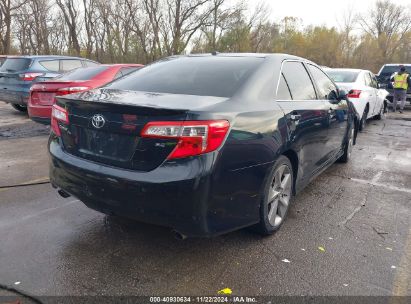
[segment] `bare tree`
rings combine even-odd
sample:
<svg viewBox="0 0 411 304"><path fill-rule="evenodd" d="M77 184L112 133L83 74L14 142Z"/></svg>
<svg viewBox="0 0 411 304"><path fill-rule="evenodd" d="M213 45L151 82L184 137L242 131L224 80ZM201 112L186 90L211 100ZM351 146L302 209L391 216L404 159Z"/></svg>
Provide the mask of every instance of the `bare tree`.
<svg viewBox="0 0 411 304"><path fill-rule="evenodd" d="M79 56L81 50L78 36L79 34L79 22L78 18L80 13L79 8L77 1L73 0L55 0L58 6L63 14L68 30L70 45L69 51L74 50L75 54Z"/></svg>
<svg viewBox="0 0 411 304"><path fill-rule="evenodd" d="M161 28L161 23L163 18L163 14L161 10L161 5L160 0L143 0L144 8L149 20L153 37L152 42L152 48L153 60L154 60L162 56L162 47L160 34Z"/></svg>
<svg viewBox="0 0 411 304"><path fill-rule="evenodd" d="M357 40L353 33L358 23L358 17L354 9L354 5L349 5L346 10L337 21L340 29L341 35L341 41L342 63L341 61L342 66L347 66L353 57L355 48L356 48Z"/></svg>
<svg viewBox="0 0 411 304"><path fill-rule="evenodd" d="M201 27L205 25L208 18L212 11L206 4L210 1L208 0L166 0L167 10L167 17L162 27L163 31L164 44L167 51L168 55L180 54L184 51L194 35Z"/></svg>
<svg viewBox="0 0 411 304"><path fill-rule="evenodd" d="M385 61L391 58L396 49L400 46L402 41L405 36L411 29L411 12L403 6L397 5L388 0L381 0L376 3L374 8L370 10L369 14L360 16L359 21L364 32L374 38L377 39L382 58Z"/></svg>
<svg viewBox="0 0 411 304"><path fill-rule="evenodd" d="M1 52L6 54L10 53L12 42L11 36L11 32L12 18L16 15L14 15L16 11L28 2L28 0L0 0L0 25L1 33L0 31Z"/></svg>
<svg viewBox="0 0 411 304"><path fill-rule="evenodd" d="M229 5L226 0L211 0L210 8L211 12L203 27L201 29L206 39L206 43L204 51L214 51L219 50L219 43L222 37L227 30L234 27L236 22L239 16L243 16L243 14L246 10L246 7L243 2L236 2Z"/></svg>
<svg viewBox="0 0 411 304"><path fill-rule="evenodd" d="M93 48L96 39L95 34L95 27L97 26L98 18L96 14L97 9L96 8L96 4L97 0L82 0L83 8L84 19L85 35L85 44L86 54L87 58L92 56Z"/></svg>

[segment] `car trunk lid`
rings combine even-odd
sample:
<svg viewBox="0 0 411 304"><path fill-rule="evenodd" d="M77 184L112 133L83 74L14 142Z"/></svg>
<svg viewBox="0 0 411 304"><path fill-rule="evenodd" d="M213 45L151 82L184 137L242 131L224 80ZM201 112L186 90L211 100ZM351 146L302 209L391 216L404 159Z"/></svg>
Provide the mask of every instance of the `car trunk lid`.
<svg viewBox="0 0 411 304"><path fill-rule="evenodd" d="M75 92L86 90L90 88L90 81L65 81L51 80L33 84L31 88L31 104L35 105L48 106L52 106L55 102L55 97L59 95L64 95L70 93L68 90L62 90L68 88L78 88Z"/></svg>
<svg viewBox="0 0 411 304"><path fill-rule="evenodd" d="M166 94L158 94L139 92L130 92L107 90L94 90L62 98L58 98L58 104L65 107L69 114L69 125L60 125L63 148L69 153L88 160L116 167L141 171L151 171L163 163L172 152L178 143L178 139L168 138L151 138L141 137L141 131L148 122L169 121L185 121L190 110L199 106L207 106L225 99L221 98Z"/></svg>

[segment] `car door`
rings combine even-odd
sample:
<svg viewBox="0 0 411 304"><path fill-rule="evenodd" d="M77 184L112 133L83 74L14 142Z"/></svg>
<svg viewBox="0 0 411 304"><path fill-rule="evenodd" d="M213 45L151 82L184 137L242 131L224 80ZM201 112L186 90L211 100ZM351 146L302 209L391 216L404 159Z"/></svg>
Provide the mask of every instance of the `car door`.
<svg viewBox="0 0 411 304"><path fill-rule="evenodd" d="M341 151L341 150L348 126L348 104L346 100L339 100L339 94L337 86L334 83L321 69L316 66L311 64L307 64L309 70L316 86L318 98L326 104L328 115L328 125L329 123L328 134L327 150L329 153L329 159L333 162Z"/></svg>
<svg viewBox="0 0 411 304"><path fill-rule="evenodd" d="M328 111L324 101L317 99L316 93L311 79L303 63L299 61L285 61L283 64L277 91L277 99L278 103L283 110L286 118L291 146L298 153L299 159L299 176L303 184L308 183L314 175L322 169L326 162L327 158L327 154L326 150L327 146L329 124L327 123Z"/></svg>
<svg viewBox="0 0 411 304"><path fill-rule="evenodd" d="M377 88L375 87L374 86L370 72L366 71L364 76L365 78L365 90L367 94L367 102L369 105L368 117L370 117L374 116L376 106L377 94Z"/></svg>
<svg viewBox="0 0 411 304"><path fill-rule="evenodd" d="M378 81L375 75L371 73L370 74L372 79L373 87L375 88L376 94L376 101L374 111L374 115L378 115L380 112L380 111L384 104L384 102L388 93L385 89L380 89L379 86Z"/></svg>

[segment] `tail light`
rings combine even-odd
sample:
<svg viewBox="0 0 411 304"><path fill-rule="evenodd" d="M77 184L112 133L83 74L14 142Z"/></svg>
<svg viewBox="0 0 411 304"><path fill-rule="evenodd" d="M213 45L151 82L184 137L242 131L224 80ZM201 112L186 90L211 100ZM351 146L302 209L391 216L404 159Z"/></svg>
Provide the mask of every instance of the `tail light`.
<svg viewBox="0 0 411 304"><path fill-rule="evenodd" d="M52 131L58 136L61 136L61 130L60 132L59 122L61 122L65 124L69 124L68 114L67 110L55 104L52 108L51 123L51 127Z"/></svg>
<svg viewBox="0 0 411 304"><path fill-rule="evenodd" d="M347 96L349 98L360 98L360 96L362 92L361 90L350 90Z"/></svg>
<svg viewBox="0 0 411 304"><path fill-rule="evenodd" d="M218 120L214 121L186 121L178 122L174 121L164 122L151 122L146 125L142 131L141 136L148 138L177 139L178 143L172 153L168 157L168 159L172 159L181 158L198 155L214 151L219 148L224 140L229 129L229 122L225 120Z"/></svg>
<svg viewBox="0 0 411 304"><path fill-rule="evenodd" d="M62 96L60 95L65 95L70 94L82 92L90 89L90 87L80 86L78 87L71 87L61 88L57 90L57 95Z"/></svg>
<svg viewBox="0 0 411 304"><path fill-rule="evenodd" d="M20 79L24 81L31 81L35 79L36 77L44 75L44 73L22 73L24 74L19 74Z"/></svg>

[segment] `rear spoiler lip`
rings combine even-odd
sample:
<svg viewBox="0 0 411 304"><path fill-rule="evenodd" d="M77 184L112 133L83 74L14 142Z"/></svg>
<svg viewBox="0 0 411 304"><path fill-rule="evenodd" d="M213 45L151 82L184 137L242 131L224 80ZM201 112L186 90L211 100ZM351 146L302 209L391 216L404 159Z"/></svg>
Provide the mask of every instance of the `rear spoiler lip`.
<svg viewBox="0 0 411 304"><path fill-rule="evenodd" d="M146 108L173 111L184 111L188 112L195 111L201 111L202 108L207 108L214 105L231 99L231 98L211 96L203 96L179 94L138 91L122 90L114 90L103 88L96 88L84 92L61 96L57 98L59 100L63 103L72 101L76 102L108 104L123 106ZM118 93L118 96L108 96L113 92Z"/></svg>
<svg viewBox="0 0 411 304"><path fill-rule="evenodd" d="M143 115L151 115L153 110L158 115L162 115L166 116L171 115L183 115L185 120L188 116L191 111L188 109L166 108L161 107L148 104L138 104L140 105L125 103L104 102L84 101L80 100L82 99L65 98L65 95L61 96L56 96L56 104L64 108L67 104L70 108L71 105L82 103L82 102L90 104L101 105L101 108L99 107L94 110L89 110L96 114L100 112L102 113L106 112L117 111L113 108L116 108L121 111L121 109L130 113L130 114ZM76 95L75 93L70 95ZM73 115L71 112L69 115Z"/></svg>

